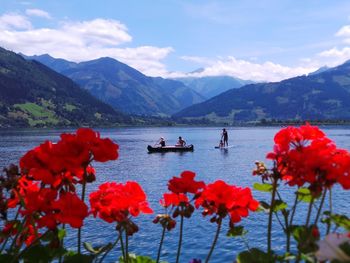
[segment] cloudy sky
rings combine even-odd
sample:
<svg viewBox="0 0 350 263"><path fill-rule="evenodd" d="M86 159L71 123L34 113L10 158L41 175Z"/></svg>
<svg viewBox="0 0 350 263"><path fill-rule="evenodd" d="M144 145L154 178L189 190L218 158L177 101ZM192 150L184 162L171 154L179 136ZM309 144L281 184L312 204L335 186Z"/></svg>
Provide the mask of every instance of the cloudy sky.
<svg viewBox="0 0 350 263"><path fill-rule="evenodd" d="M339 65L350 58L350 1L307 0L303 1L287 0L222 0L218 1L200 0L95 0L0 0L0 46L27 55L38 55L47 53L54 57L79 62L107 56L124 62L148 75L168 77L228 75L258 81L276 81L314 71L324 65L332 66ZM199 68L203 68L200 72L189 73Z"/></svg>

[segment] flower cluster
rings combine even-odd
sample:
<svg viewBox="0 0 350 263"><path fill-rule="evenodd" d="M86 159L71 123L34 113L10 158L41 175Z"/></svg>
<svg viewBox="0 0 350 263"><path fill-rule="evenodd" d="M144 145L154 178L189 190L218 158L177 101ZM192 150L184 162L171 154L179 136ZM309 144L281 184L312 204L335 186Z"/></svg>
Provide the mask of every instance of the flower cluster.
<svg viewBox="0 0 350 263"><path fill-rule="evenodd" d="M56 189L66 185L74 189L73 184L85 182L87 180L93 181L93 170L89 165L92 160L100 162L105 162L111 160L116 160L118 157L118 145L114 143L108 138L101 139L99 133L87 128L79 128L75 134L61 134L61 140L55 143L48 141L35 148L24 155L20 161L20 166L23 172L29 177L35 180L39 181ZM89 180L89 173L91 175Z"/></svg>
<svg viewBox="0 0 350 263"><path fill-rule="evenodd" d="M170 207L175 209L173 213L173 217L175 218L180 215L189 218L194 211L194 206L190 202L190 198L189 200L188 194L194 194L194 198L199 191L205 187L205 183L202 181L195 181L194 179L196 174L191 171L185 171L180 174L180 177L174 177L168 181L168 188L171 193L164 193L163 197L160 201L161 205L166 208Z"/></svg>
<svg viewBox="0 0 350 263"><path fill-rule="evenodd" d="M242 217L248 217L249 211L254 211L259 207L259 202L253 198L250 188L241 188L233 185L229 185L223 181L219 180L211 184L208 184L195 201L196 207L202 206L204 210L202 214L205 216L208 215L214 215L210 222L215 222L220 223L222 219L229 215L231 224L235 223L240 222Z"/></svg>
<svg viewBox="0 0 350 263"><path fill-rule="evenodd" d="M28 245L34 240L38 239L41 235L38 229L45 228L54 232L60 224L68 224L74 228L79 228L83 225L83 221L88 215L88 208L84 201L76 195L76 184L83 184L94 181L95 177L95 172L91 164L93 160L103 162L110 160L114 160L118 158L118 145L114 143L109 139L100 138L99 133L87 128L79 128L76 133L70 134L66 133L61 135L60 140L56 143L48 141L29 151L20 159L21 174L18 168L11 167L5 171L8 178L4 182L11 185L11 192L6 200L7 208L14 208L18 207L19 215L23 218L21 224L7 224L6 232L11 236L19 229L23 229L18 237L17 242L19 247L23 241Z"/></svg>
<svg viewBox="0 0 350 263"><path fill-rule="evenodd" d="M335 183L340 183L346 189L350 189L349 170L350 172L350 155L348 151L336 147L335 143L331 140L317 127L307 124L300 127L288 127L283 129L276 134L274 140L275 142L274 151L268 154L267 158L273 160L275 164L275 169L282 179L286 180L290 186L298 185L299 187L308 184L311 191L316 194L322 192L323 189L331 187Z"/></svg>
<svg viewBox="0 0 350 263"><path fill-rule="evenodd" d="M90 194L91 211L95 217L98 216L105 221L109 223L116 222L120 224L125 224L130 227L126 229L129 235L131 235L139 230L135 227L136 225L132 224L129 219L130 216L137 217L140 213L149 214L153 213L153 211L150 207L146 199L146 195L139 184L137 182L129 181L125 184L109 182L100 185L98 190Z"/></svg>

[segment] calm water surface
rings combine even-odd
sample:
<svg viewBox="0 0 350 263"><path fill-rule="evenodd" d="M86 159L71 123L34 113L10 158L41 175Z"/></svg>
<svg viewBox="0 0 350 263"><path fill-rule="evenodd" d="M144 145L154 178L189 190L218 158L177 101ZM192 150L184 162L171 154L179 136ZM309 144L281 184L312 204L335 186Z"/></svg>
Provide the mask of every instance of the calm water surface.
<svg viewBox="0 0 350 263"><path fill-rule="evenodd" d="M163 212L158 203L162 193L167 191L166 182L173 176L178 176L183 170L191 170L197 173L197 179L207 183L222 179L229 183L244 186L251 186L260 179L251 175L255 160L264 160L266 153L272 149L274 134L279 130L275 128L229 128L229 144L235 146L225 151L213 148L219 143L221 128L169 128L134 128L104 129L100 130L103 137L109 137L118 143L120 147L120 158L116 161L95 165L97 172L97 182L89 186L88 192L95 190L100 183L111 181L124 182L130 180L134 180L140 183L147 194L151 206L154 210L155 214ZM26 131L0 131L0 167L4 167L12 162L16 163L21 156L28 150L47 140L57 141L62 130L40 130ZM183 250L180 262L187 262L192 258L199 258L204 259L208 252L215 233L216 225L209 223L209 218L203 218L200 213L195 213L191 219L185 220ZM141 230L131 238L130 251L156 258L161 231L161 227L152 223L154 216L142 216L136 220ZM89 218L85 222L83 240L99 245L114 241L116 237L114 227L100 220ZM247 248L241 238L229 238L225 236L227 229L226 222L212 257L212 262L233 262L237 252ZM247 238L250 246L265 248L267 216L262 213L255 213L242 221L249 232ZM165 137L167 144L174 144L180 135L189 143L195 145L195 151L184 153L158 153L148 154L146 148L148 144L153 144L161 136ZM324 128L328 136L336 142L338 146L350 150L350 127ZM178 236L178 232L176 228L166 235L162 253L162 259L171 262L175 261ZM350 194L335 190L334 205L338 212L349 214ZM273 249L277 251L283 251L285 242L279 235L280 228L275 226L273 236ZM283 196L290 201L293 195L293 189L282 189ZM120 253L115 250L105 262L115 262ZM259 200L268 199L268 195L253 191L254 196ZM305 209L301 208L297 214L297 219L302 217ZM67 244L74 247L73 239L68 237Z"/></svg>

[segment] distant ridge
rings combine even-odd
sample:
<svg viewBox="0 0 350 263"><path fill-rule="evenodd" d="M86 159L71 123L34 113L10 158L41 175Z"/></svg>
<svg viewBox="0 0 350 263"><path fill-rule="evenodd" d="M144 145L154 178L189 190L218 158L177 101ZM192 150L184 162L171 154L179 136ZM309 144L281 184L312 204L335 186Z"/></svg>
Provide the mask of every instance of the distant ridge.
<svg viewBox="0 0 350 263"><path fill-rule="evenodd" d="M230 89L239 88L245 85L254 83L253 81L247 80L241 80L241 79L229 76L210 76L206 77L201 77L197 78L195 77L191 77L177 78L177 80L183 82L187 86L209 99L213 97Z"/></svg>
<svg viewBox="0 0 350 263"><path fill-rule="evenodd" d="M20 56L10 51L0 48L0 127L48 127L71 126L109 126L130 123L130 118L116 111L108 105L98 100L82 89L70 79L58 73L36 61L27 61Z"/></svg>
<svg viewBox="0 0 350 263"><path fill-rule="evenodd" d="M288 79L280 82L268 83L252 84L236 89L232 89L210 99L204 102L187 108L174 115L175 118L183 118L189 120L205 119L227 123L265 120L286 120L290 119L299 120L324 120L328 119L337 120L350 120L350 63L347 62L337 67L328 69L322 72Z"/></svg>
<svg viewBox="0 0 350 263"><path fill-rule="evenodd" d="M178 81L159 78L148 77L131 67L112 58L106 57L80 63L76 63L54 58L47 55L40 55L42 56L27 57L27 59L34 59L46 65L70 78L99 99L111 105L116 109L127 113L141 115L154 115L163 116L170 115L188 106L204 101L205 97Z"/></svg>

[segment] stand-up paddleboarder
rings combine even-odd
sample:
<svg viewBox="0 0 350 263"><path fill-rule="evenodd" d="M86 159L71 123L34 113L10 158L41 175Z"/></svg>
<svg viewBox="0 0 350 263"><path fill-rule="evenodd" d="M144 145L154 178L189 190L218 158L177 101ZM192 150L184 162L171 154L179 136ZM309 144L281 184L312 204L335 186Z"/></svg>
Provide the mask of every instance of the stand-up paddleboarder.
<svg viewBox="0 0 350 263"><path fill-rule="evenodd" d="M228 148L228 133L226 129L224 127L223 129L221 139L223 140L223 144L224 148L226 145Z"/></svg>

